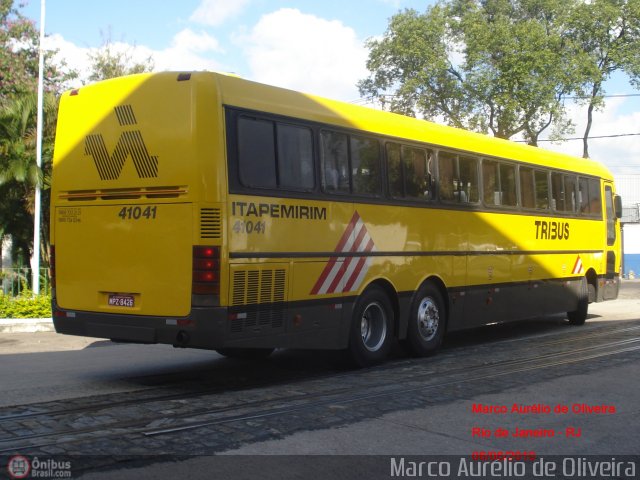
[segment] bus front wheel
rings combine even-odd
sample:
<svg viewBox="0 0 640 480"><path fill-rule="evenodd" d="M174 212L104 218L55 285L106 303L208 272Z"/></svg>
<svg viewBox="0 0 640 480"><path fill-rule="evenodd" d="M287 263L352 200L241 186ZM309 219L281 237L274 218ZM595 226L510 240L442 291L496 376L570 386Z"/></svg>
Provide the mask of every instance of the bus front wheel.
<svg viewBox="0 0 640 480"><path fill-rule="evenodd" d="M443 341L446 324L446 314L441 294L435 285L428 283L421 286L416 293L411 308L408 326L407 339L403 342L409 353L415 356L426 356L432 354L439 348Z"/></svg>
<svg viewBox="0 0 640 480"><path fill-rule="evenodd" d="M571 325L583 325L586 321L588 309L589 297L587 281L586 277L582 277L580 286L580 290L578 296L578 302L576 310L568 312L567 316Z"/></svg>
<svg viewBox="0 0 640 480"><path fill-rule="evenodd" d="M358 299L354 308L349 338L349 353L356 366L363 367L374 365L383 361L389 353L393 328L393 309L387 294L380 288L375 286L366 290Z"/></svg>

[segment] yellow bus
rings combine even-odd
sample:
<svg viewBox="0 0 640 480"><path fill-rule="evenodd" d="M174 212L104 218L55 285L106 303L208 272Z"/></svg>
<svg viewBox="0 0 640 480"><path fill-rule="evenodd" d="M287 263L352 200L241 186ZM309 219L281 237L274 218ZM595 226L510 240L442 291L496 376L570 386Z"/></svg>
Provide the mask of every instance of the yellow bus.
<svg viewBox="0 0 640 480"><path fill-rule="evenodd" d="M347 349L358 366L380 363L397 339L414 355L429 355L439 347L446 332L566 311L569 323L583 324L589 302L617 298L620 268L620 204L610 172L597 163L410 118L214 73L162 73L123 77L69 91L61 99L53 165L51 229L54 287L54 325L60 333L143 343L161 343L217 350L227 356L267 356L274 348Z"/></svg>

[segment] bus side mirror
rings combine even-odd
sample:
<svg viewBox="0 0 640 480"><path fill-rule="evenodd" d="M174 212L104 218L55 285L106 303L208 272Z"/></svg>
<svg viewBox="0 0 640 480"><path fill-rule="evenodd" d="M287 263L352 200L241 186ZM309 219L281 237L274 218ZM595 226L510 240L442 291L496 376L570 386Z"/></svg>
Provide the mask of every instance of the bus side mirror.
<svg viewBox="0 0 640 480"><path fill-rule="evenodd" d="M616 218L620 219L622 217L622 213L623 213L621 196L615 194L614 198L614 202L615 212Z"/></svg>

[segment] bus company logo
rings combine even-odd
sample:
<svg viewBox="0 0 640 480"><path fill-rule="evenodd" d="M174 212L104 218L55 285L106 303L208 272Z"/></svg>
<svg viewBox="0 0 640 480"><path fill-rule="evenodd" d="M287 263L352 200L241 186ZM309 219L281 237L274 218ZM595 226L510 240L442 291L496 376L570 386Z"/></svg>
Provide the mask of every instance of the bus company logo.
<svg viewBox="0 0 640 480"><path fill-rule="evenodd" d="M15 455L9 459L7 466L7 470L11 478L16 479L22 479L26 478L29 474L31 470L31 465L28 459L21 455Z"/></svg>
<svg viewBox="0 0 640 480"><path fill-rule="evenodd" d="M140 130L125 130L121 134L112 154L108 152L103 136L99 134L90 134L85 137L85 154L92 157L101 180L118 180L128 156L132 158L137 174L139 178L153 178L158 176L158 157L150 155L144 141ZM129 127L137 125L137 121L131 105L122 105L114 108L118 122L121 127Z"/></svg>
<svg viewBox="0 0 640 480"><path fill-rule="evenodd" d="M342 293L357 290L364 278L372 262L372 258L369 253L376 251L374 243L368 232L364 223L356 211L339 241L335 250L336 253L350 253L356 255L342 256L334 256L329 260L311 291L311 295L334 293Z"/></svg>

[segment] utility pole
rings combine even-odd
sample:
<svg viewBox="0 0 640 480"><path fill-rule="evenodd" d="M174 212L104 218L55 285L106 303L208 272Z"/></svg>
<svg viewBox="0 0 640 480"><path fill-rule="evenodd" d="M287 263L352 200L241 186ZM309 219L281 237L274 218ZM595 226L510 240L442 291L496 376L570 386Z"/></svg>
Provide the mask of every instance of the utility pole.
<svg viewBox="0 0 640 480"><path fill-rule="evenodd" d="M41 170L42 164L43 111L44 79L44 54L45 22L45 0L41 0L40 40L39 41L39 63L38 86L37 111L37 128L36 151L36 163L39 171ZM41 221L41 194L40 177L36 183L35 194L33 251L32 272L32 286L34 295L40 294L40 253Z"/></svg>

